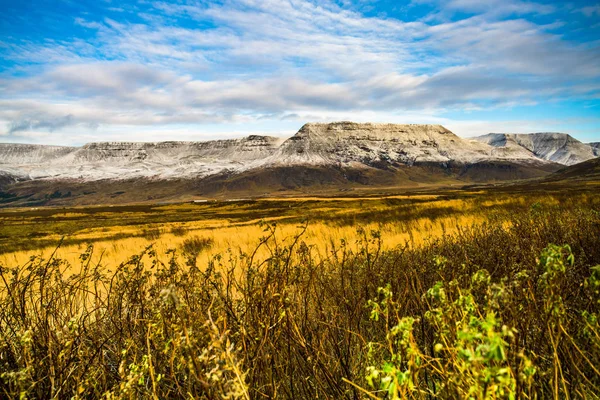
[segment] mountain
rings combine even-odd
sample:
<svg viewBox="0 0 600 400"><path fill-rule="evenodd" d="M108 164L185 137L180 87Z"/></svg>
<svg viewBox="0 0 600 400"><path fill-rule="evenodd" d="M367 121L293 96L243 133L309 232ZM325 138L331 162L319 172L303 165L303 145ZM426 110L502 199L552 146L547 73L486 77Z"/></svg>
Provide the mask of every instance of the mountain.
<svg viewBox="0 0 600 400"><path fill-rule="evenodd" d="M473 163L486 160L513 159L509 156L494 156L490 147L477 142L460 138L442 126L437 125L362 124L347 122L325 124L305 124L297 134L283 143L266 163L290 165L302 164L315 165L340 164L353 166L362 165L369 166L378 163L398 163L410 165L420 162L444 163L448 162ZM535 157L524 155L521 159L534 161Z"/></svg>
<svg viewBox="0 0 600 400"><path fill-rule="evenodd" d="M203 142L167 142L149 143L121 142L89 143L80 148L36 145L0 144L0 171L7 173L18 174L34 179L76 179L88 181L108 179L155 178L163 179L178 178L194 178L206 176L229 169L239 169L258 160L262 160L272 154L283 140L279 138L253 135L242 139L218 140Z"/></svg>
<svg viewBox="0 0 600 400"><path fill-rule="evenodd" d="M592 149L593 152L596 157L600 157L600 142L593 142L595 143L590 143L588 144Z"/></svg>
<svg viewBox="0 0 600 400"><path fill-rule="evenodd" d="M245 138L199 142L166 142L146 143L124 142L92 143L77 147L0 144L0 189L5 191L0 204L21 205L76 203L80 204L191 199L199 197L244 197L277 193L294 195L360 190L378 191L425 187L433 185L462 185L472 183L487 183L543 177L578 160L594 157L592 148L564 134L540 134L526 135L492 134L474 139L461 138L440 125L411 125L338 122L329 124L311 123L304 125L294 136L287 138L253 135Z"/></svg>
<svg viewBox="0 0 600 400"><path fill-rule="evenodd" d="M507 154L523 156L531 154L540 159L554 162L565 165L573 165L593 158L599 156L595 152L591 145L585 144L567 134L550 132L543 133L521 134L493 133L474 138L478 141L492 146Z"/></svg>
<svg viewBox="0 0 600 400"><path fill-rule="evenodd" d="M508 161L520 163L539 164L547 159L525 151L518 152L490 146L480 142L461 138L439 125L360 124L348 122L326 124L306 124L293 136L287 139L255 135L240 139L220 140L201 142L169 142L147 143L123 142L92 143L79 147L68 147L12 144L0 144L0 170L12 175L34 179L77 179L87 181L109 179L154 178L158 179L201 178L225 172L241 172L257 168L300 165L311 166L329 165L356 168L375 167L383 165L413 165L417 163L453 163L469 164L494 161Z"/></svg>

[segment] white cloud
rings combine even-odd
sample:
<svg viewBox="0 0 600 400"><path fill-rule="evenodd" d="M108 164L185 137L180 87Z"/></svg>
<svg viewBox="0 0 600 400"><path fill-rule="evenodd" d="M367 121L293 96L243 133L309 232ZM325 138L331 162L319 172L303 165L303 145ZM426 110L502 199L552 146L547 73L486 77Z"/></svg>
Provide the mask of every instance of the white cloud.
<svg viewBox="0 0 600 400"><path fill-rule="evenodd" d="M21 64L38 63L25 77L6 77L0 81L0 134L50 130L55 138L62 130L77 129L94 137L124 126L142 130L159 125L163 132L173 132L167 127L178 125L199 126L218 123L253 124L263 120L284 121L367 116L374 120L392 120L419 115L429 122L441 111L452 109L474 109L512 104L533 104L541 98L598 97L600 72L600 51L597 43L575 44L552 32L558 24L542 26L522 18L501 20L500 16L551 13L555 8L521 0L478 2L471 0L454 0L436 5L445 13L460 11L478 14L462 20L428 18L410 23L386 18L369 18L328 1L286 0L227 0L220 4L206 2L156 3L154 17L143 23L75 18L73 22L96 33L90 41L76 40L44 43L20 42L0 43L7 58ZM214 23L215 28L201 29L172 23L179 17Z"/></svg>
<svg viewBox="0 0 600 400"><path fill-rule="evenodd" d="M584 7L582 7L579 11L588 17L599 16L600 16L600 4L595 4L595 5Z"/></svg>
<svg viewBox="0 0 600 400"><path fill-rule="evenodd" d="M483 1L479 0L413 0L412 3L431 4L438 6L438 11L427 18L432 19L439 18L446 19L457 12L465 12L470 13L483 14L488 18L499 18L514 15L522 16L532 14L539 14L543 15L552 13L556 11L556 7L551 5L531 1L515 0L487 0Z"/></svg>

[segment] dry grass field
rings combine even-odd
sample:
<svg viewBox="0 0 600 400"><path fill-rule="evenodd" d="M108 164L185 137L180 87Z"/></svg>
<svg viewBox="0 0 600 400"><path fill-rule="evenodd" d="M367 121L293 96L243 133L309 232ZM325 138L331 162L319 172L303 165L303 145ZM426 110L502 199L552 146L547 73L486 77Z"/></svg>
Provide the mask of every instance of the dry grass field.
<svg viewBox="0 0 600 400"><path fill-rule="evenodd" d="M78 265L79 255L90 245L94 246L93 261L108 267L113 267L151 244L159 255L165 255L171 248L183 255L186 251L185 244L202 238L206 243L196 254L204 263L217 254L233 253L237 254L250 252L264 234L264 223L275 225L282 244L290 242L306 223L303 240L322 257L328 257L331 250L343 241L353 243L367 232L378 231L385 249L408 245L414 247L445 234L453 233L462 227L480 224L491 219L504 218L513 210L527 208L533 202L539 201L547 205L557 205L560 200L552 196L535 197L520 195L508 195L493 197L480 197L482 193L473 192L460 195L425 195L353 198L328 198L268 199L253 201L205 202L155 206L134 206L73 208L18 209L0 212L0 263L4 265L23 265L35 254L46 258L52 254L74 265ZM588 195L584 194L576 201L586 201Z"/></svg>
<svg viewBox="0 0 600 400"><path fill-rule="evenodd" d="M597 399L600 389L600 193L589 186L532 189L527 186L385 197L269 199L176 204L3 210L0 214L0 397L30 399L247 398L515 399L570 398Z"/></svg>

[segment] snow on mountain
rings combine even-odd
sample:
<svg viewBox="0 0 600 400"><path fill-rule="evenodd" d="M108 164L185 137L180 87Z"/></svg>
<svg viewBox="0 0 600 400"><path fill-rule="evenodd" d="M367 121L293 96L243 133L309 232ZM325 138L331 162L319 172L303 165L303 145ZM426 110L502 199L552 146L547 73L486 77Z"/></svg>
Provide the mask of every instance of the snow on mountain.
<svg viewBox="0 0 600 400"><path fill-rule="evenodd" d="M56 146L46 145L20 144L0 143L0 165L7 164L23 165L28 164L40 164L60 158L78 149L77 147Z"/></svg>
<svg viewBox="0 0 600 400"><path fill-rule="evenodd" d="M202 142L178 142L174 141L150 143L122 142L90 143L80 147L69 147L13 144L0 144L0 172L4 180L43 179L74 179L86 181L105 179L154 178L166 179L177 178L201 178L227 171L238 172L264 167L306 165L326 165L365 168L383 163L393 165L413 165L417 163L443 163L452 162L468 165L489 161L508 161L524 165L557 164L571 165L597 156L600 149L580 142L568 135L555 133L519 134L490 134L471 140L461 138L440 125L410 125L337 122L328 124L310 123L305 125L293 136L287 139L254 135L240 139L206 141Z"/></svg>
<svg viewBox="0 0 600 400"><path fill-rule="evenodd" d="M60 152L54 146L16 145L14 149L9 145L0 146L0 169L14 175L18 172L32 179L77 179L88 180L111 179L123 179L141 177L156 178L201 177L227 170L235 170L242 169L253 161L263 159L273 153L283 140L275 137L253 135L242 139L220 140L201 142L167 142L149 143L121 142L89 143L80 148L61 148Z"/></svg>
<svg viewBox="0 0 600 400"><path fill-rule="evenodd" d="M550 132L542 132L544 133L521 134L491 133L474 139L490 145L508 153L523 155L529 153L540 159L550 161L569 166L591 159L597 156L590 146L581 142L567 134Z"/></svg>
<svg viewBox="0 0 600 400"><path fill-rule="evenodd" d="M473 163L485 160L498 159L517 159L533 161L537 159L529 154L520 154L514 157L510 154L494 155L495 151L491 146L479 142L461 138L440 125L410 125L341 122L326 124L309 123L303 126L297 134L284 142L267 162L271 164L319 164L368 165L379 162L401 163L411 165L417 162L437 162L442 163L452 161L463 163Z"/></svg>

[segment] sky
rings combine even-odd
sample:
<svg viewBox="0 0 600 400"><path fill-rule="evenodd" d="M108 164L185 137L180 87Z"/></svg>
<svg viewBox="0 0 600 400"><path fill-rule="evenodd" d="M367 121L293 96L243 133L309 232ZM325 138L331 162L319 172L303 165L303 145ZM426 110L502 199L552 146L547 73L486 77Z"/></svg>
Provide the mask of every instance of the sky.
<svg viewBox="0 0 600 400"><path fill-rule="evenodd" d="M524 133L546 131L566 132L585 142L600 141L600 1L457 0L184 0L180 1L40 0L0 0L0 142L78 145L94 141L210 140L245 136L249 134L292 135L306 122L339 121L442 124L464 138L494 132Z"/></svg>

